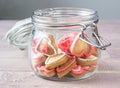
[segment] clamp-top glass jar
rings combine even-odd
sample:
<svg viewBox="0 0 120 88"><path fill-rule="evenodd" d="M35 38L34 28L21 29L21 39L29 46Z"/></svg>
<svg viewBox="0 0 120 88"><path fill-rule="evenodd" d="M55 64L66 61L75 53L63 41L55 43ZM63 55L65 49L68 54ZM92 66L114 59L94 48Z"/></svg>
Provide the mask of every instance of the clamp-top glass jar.
<svg viewBox="0 0 120 88"><path fill-rule="evenodd" d="M51 9L37 10L35 11L32 17L33 26L34 26L32 33L32 42L30 48L30 54L32 66L35 72L36 73L41 77L48 79L55 80L73 80L86 78L92 75L96 72L98 65L99 53L100 55L98 48L105 49L105 45L101 45L100 38L98 34L97 27L96 25L98 21L98 15L96 11L88 9L74 8L49 8Z"/></svg>
<svg viewBox="0 0 120 88"><path fill-rule="evenodd" d="M48 8L50 9L36 10L33 15L32 20L33 26L31 34L32 38L31 42L29 45L29 57L31 61L32 67L35 73L39 76L46 79L55 80L75 80L87 78L95 73L98 67L98 61L100 57L100 49L104 50L108 45L109 47L110 43L102 38L99 34L96 25L98 21L98 14L96 11L88 9L78 8Z"/></svg>

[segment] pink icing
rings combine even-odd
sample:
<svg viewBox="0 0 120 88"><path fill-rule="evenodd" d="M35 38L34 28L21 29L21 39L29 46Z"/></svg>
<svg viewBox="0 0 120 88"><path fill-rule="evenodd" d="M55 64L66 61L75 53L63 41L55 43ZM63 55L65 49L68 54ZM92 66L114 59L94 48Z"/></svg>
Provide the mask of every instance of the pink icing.
<svg viewBox="0 0 120 88"><path fill-rule="evenodd" d="M87 57L91 55L94 49L94 47L90 45L89 46L89 52L87 52L84 50L82 50L78 55L74 50L73 48L72 54L78 57L87 56Z"/></svg>
<svg viewBox="0 0 120 88"><path fill-rule="evenodd" d="M62 68L57 67L56 70L58 72L62 72L66 70L72 65L75 63L76 59L74 58L71 58L71 61L73 59L73 61L65 67L61 69Z"/></svg>
<svg viewBox="0 0 120 88"><path fill-rule="evenodd" d="M72 54L76 55L74 56L80 57L84 56L85 52L85 50L83 50L78 54L74 51L72 51Z"/></svg>
<svg viewBox="0 0 120 88"><path fill-rule="evenodd" d="M46 69L45 66L38 66L37 69L41 71L45 71L47 73L54 72L54 69Z"/></svg>
<svg viewBox="0 0 120 88"><path fill-rule="evenodd" d="M39 52L46 53L47 53L48 50L47 45L40 45L39 50L41 51Z"/></svg>
<svg viewBox="0 0 120 88"><path fill-rule="evenodd" d="M91 55L93 53L94 49L94 47L90 45L89 46L89 52L87 52L89 53L85 52L85 56L87 56L87 57Z"/></svg>
<svg viewBox="0 0 120 88"><path fill-rule="evenodd" d="M72 69L71 73L78 74L82 74L84 71L80 65L77 65L73 68L75 69Z"/></svg>
<svg viewBox="0 0 120 88"><path fill-rule="evenodd" d="M91 71L93 69L89 66L83 66L82 69L87 71Z"/></svg>
<svg viewBox="0 0 120 88"><path fill-rule="evenodd" d="M68 54L71 54L70 49L70 47L73 41L77 34L78 33L72 32L66 34L59 40L58 45L58 47L62 50Z"/></svg>
<svg viewBox="0 0 120 88"><path fill-rule="evenodd" d="M77 65L74 67L75 68L71 70L73 71L77 72L75 71L79 71L83 68L79 65Z"/></svg>

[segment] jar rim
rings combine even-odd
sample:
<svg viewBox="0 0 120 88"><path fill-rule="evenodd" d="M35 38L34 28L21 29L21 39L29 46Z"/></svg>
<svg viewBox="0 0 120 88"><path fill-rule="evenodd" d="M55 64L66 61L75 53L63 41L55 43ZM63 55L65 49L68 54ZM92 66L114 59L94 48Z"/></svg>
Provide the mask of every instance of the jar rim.
<svg viewBox="0 0 120 88"><path fill-rule="evenodd" d="M83 8L69 7L59 7L55 8L51 8L43 9L39 10L39 9L34 11L33 13L32 20L34 24L34 22L37 23L52 25L60 25L67 24L71 24L75 23L73 24L86 22L88 23L91 22L93 23L94 21L98 21L98 12L94 10L90 9Z"/></svg>
<svg viewBox="0 0 120 88"><path fill-rule="evenodd" d="M85 8L81 8L69 7L58 7L56 8L50 8L42 9L38 9L33 12L33 15L35 15L43 17L51 17L51 12L52 14L53 15L55 15L52 13L55 13L55 11L66 11L64 12L72 10L73 11L78 11L81 13L79 15L85 16L89 15L93 15L97 14L97 11L95 10ZM54 16L52 16L54 17L56 16ZM61 13L60 12L60 14L61 14ZM65 15L65 14L64 13L64 15ZM58 17L57 16L57 18L58 18Z"/></svg>

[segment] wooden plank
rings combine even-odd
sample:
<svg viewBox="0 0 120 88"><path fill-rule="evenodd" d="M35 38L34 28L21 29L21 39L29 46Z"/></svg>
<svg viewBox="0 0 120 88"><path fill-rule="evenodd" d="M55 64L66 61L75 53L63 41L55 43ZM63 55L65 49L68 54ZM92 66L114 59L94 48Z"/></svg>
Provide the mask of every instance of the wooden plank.
<svg viewBox="0 0 120 88"><path fill-rule="evenodd" d="M1 56L0 60L1 59L5 57L9 57L7 58L12 57L22 57L23 58L28 56L28 55L27 51L21 51L18 49L10 49L4 48L6 49L1 49L0 52L0 58Z"/></svg>
<svg viewBox="0 0 120 88"><path fill-rule="evenodd" d="M119 85L120 79L120 74L116 73L97 73L96 75L84 80L75 81L65 82L61 82L51 81L45 80L34 75L34 73L30 72L5 72L7 73L3 72L0 72L0 85L2 88L7 87L4 85L8 84L6 85L10 88L20 88L18 87L25 88L34 88L38 87L43 88L55 88L53 87L58 88L87 88L85 87L90 88L119 88L118 83Z"/></svg>
<svg viewBox="0 0 120 88"><path fill-rule="evenodd" d="M11 71L15 72L18 71L16 72L21 71L26 71L24 72L29 71L31 71L31 67L29 59L25 58L21 58L17 57L19 58L13 57L11 58L6 58L0 59L0 62L3 62L1 63L0 64L0 71Z"/></svg>

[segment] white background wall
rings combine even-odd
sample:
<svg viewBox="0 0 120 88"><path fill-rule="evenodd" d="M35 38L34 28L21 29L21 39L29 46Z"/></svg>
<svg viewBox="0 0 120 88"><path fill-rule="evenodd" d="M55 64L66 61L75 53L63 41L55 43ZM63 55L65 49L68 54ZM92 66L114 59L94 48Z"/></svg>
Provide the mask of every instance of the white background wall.
<svg viewBox="0 0 120 88"><path fill-rule="evenodd" d="M100 13L99 14L100 19L109 20L120 20L120 0L0 0L0 19L21 19L31 16L33 11L37 9L40 9L54 7L73 7L88 8L96 10Z"/></svg>

